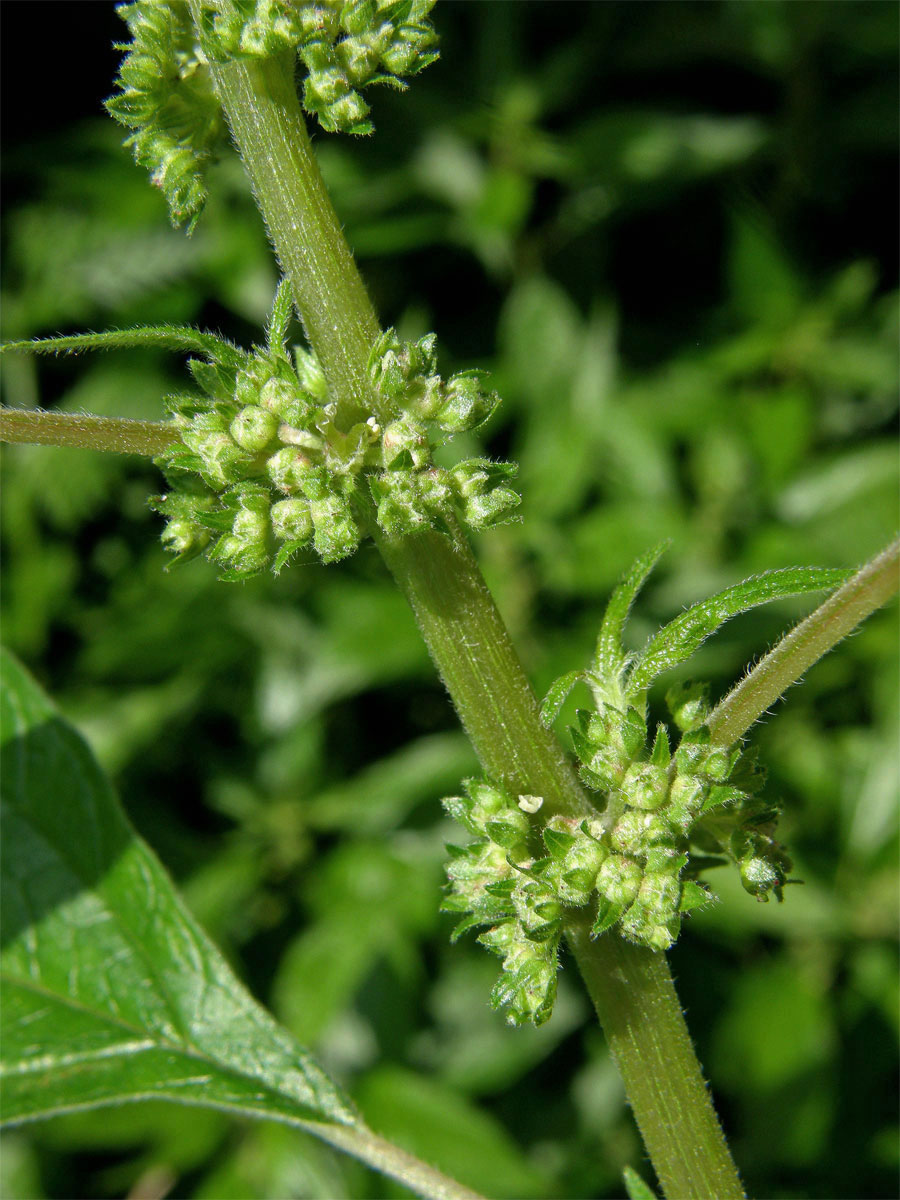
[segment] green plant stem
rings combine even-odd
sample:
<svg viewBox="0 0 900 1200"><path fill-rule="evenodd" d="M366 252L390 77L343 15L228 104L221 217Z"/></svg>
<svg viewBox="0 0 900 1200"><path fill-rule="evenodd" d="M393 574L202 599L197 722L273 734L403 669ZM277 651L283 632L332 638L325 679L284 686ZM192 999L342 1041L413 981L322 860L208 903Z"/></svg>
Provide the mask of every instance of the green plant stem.
<svg viewBox="0 0 900 1200"><path fill-rule="evenodd" d="M822 656L897 592L900 581L898 570L900 543L898 539L862 568L780 641L740 682L713 711L708 722L712 741L726 745L736 742L764 712Z"/></svg>
<svg viewBox="0 0 900 1200"><path fill-rule="evenodd" d="M485 771L515 795L526 793L544 797L543 815L589 816L595 812L581 789L555 735L540 724L534 693L525 677L509 635L466 540L459 536L455 541L430 531L411 537L390 540L382 535L375 537L383 557L408 601L434 660Z"/></svg>
<svg viewBox="0 0 900 1200"><path fill-rule="evenodd" d="M289 282L310 345L316 350L333 395L339 398L342 418L348 424L378 410L368 374L368 353L381 330L320 174L295 94L292 55L284 58L211 65L214 79L283 271ZM265 137L258 136L265 126Z"/></svg>
<svg viewBox="0 0 900 1200"><path fill-rule="evenodd" d="M290 281L309 339L342 403L376 411L367 380L368 353L379 327L318 171L286 62L212 64L214 79L283 270ZM383 556L411 605L430 652L487 772L517 791L545 796L548 811L589 811L588 803L552 734L541 728L532 691L466 542L426 532L410 539L378 539ZM612 938L593 943L582 931L571 935L576 958L588 982L602 1023L612 1022L616 1056L640 1127L669 1197L727 1200L744 1195L702 1080L664 957L623 946L610 962ZM650 1024L659 1021L670 1036L677 1029L675 1059L666 1056L658 1039L646 1039ZM695 1132L696 1153L685 1147L680 1134L685 1127ZM653 1087L638 1086L647 1074L654 1077Z"/></svg>
<svg viewBox="0 0 900 1200"><path fill-rule="evenodd" d="M152 457L160 453L176 440L176 433L171 423L104 417L85 414L37 410L26 410L1 407L0 412L0 441L23 444L42 444L83 448L102 451L143 455Z"/></svg>
<svg viewBox="0 0 900 1200"><path fill-rule="evenodd" d="M621 1076L649 1155L666 1195L674 1200L712 1200L745 1195L711 1105L683 1017L665 956L608 933L595 941L590 938L590 917L571 922L567 933ZM673 1075L680 1081L677 1090L670 1085Z"/></svg>

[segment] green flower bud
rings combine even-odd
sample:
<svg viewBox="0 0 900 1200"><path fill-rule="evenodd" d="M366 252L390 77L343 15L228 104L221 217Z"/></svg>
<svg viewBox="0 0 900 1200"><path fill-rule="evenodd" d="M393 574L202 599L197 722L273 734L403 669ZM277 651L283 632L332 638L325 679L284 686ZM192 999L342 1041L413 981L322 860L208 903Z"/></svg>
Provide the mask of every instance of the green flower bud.
<svg viewBox="0 0 900 1200"><path fill-rule="evenodd" d="M309 457L300 449L286 446L270 457L266 463L266 473L279 490L290 495L300 491L304 480L311 466Z"/></svg>
<svg viewBox="0 0 900 1200"><path fill-rule="evenodd" d="M343 497L332 494L310 500L310 513L314 528L314 546L322 561L326 563L337 561L351 554L360 542L361 534L353 518L348 502ZM304 484L304 489L308 494L311 489Z"/></svg>
<svg viewBox="0 0 900 1200"><path fill-rule="evenodd" d="M360 86L370 79L376 68L378 61L378 53L376 48L362 40L350 37L344 40L336 45L336 52L341 65L349 81L355 86Z"/></svg>
<svg viewBox="0 0 900 1200"><path fill-rule="evenodd" d="M521 928L532 941L545 941L559 932L563 908L553 893L541 880L527 879L518 884L512 894L512 899Z"/></svg>
<svg viewBox="0 0 900 1200"><path fill-rule="evenodd" d="M506 1005L510 1008L509 1019L512 1024L520 1024L531 1021L539 1025L549 1018L556 993L556 947L558 938L537 943L527 938L517 922L510 922L479 936L478 940L493 952L503 957L503 971L492 992L492 1001L495 1006Z"/></svg>
<svg viewBox="0 0 900 1200"><path fill-rule="evenodd" d="M309 415L313 409L307 404L300 404L298 409L299 389L289 381L273 376L264 383L257 393L257 403L268 413L273 414L276 425L280 422L294 423L297 417L301 417L299 424L303 423L302 418Z"/></svg>
<svg viewBox="0 0 900 1200"><path fill-rule="evenodd" d="M670 874L657 872L646 872L641 882L636 901L660 920L667 920L678 911L681 899L682 888L679 880Z"/></svg>
<svg viewBox="0 0 900 1200"><path fill-rule="evenodd" d="M611 831L611 841L614 847L629 855L642 856L651 846L673 843L673 836L669 825L660 813L645 813L638 810L630 810L622 814Z"/></svg>
<svg viewBox="0 0 900 1200"><path fill-rule="evenodd" d="M301 542L309 540L314 534L309 502L305 498L296 497L279 501L272 505L271 512L272 530L276 537L286 542Z"/></svg>
<svg viewBox="0 0 900 1200"><path fill-rule="evenodd" d="M642 871L640 865L632 859L625 858L612 853L601 866L596 881L597 890L611 902L628 904L632 903L637 895L642 877Z"/></svg>
<svg viewBox="0 0 900 1200"><path fill-rule="evenodd" d="M483 831L487 821L501 814L515 811L514 805L507 794L489 782L476 779L466 780L465 786L470 798L470 816L476 828Z"/></svg>
<svg viewBox="0 0 900 1200"><path fill-rule="evenodd" d="M296 367L296 372L302 392L306 394L319 403L323 404L328 401L328 385L317 357L312 351L299 348L295 351Z"/></svg>
<svg viewBox="0 0 900 1200"><path fill-rule="evenodd" d="M699 727L704 723L709 713L708 692L708 684L690 682L692 683L679 683L668 689L665 699L677 727L686 732Z"/></svg>
<svg viewBox="0 0 900 1200"><path fill-rule="evenodd" d="M709 753L709 730L705 725L690 731L683 736L675 754L676 765L678 773L687 775L698 773L701 765Z"/></svg>
<svg viewBox="0 0 900 1200"><path fill-rule="evenodd" d="M580 906L587 903L595 886L599 870L609 855L609 851L601 844L583 835L570 848L556 868L556 883L557 893L563 902L570 905Z"/></svg>
<svg viewBox="0 0 900 1200"><path fill-rule="evenodd" d="M234 419L230 428L231 434L237 444L250 453L257 453L265 449L274 439L278 426L278 419L273 413L254 405L249 405L241 410Z"/></svg>
<svg viewBox="0 0 900 1200"><path fill-rule="evenodd" d="M181 557L193 556L202 552L211 540L209 532L187 519L179 518L168 521L161 535L161 539L167 548Z"/></svg>
<svg viewBox="0 0 900 1200"><path fill-rule="evenodd" d="M212 556L227 567L231 578L249 577L267 568L271 558L269 510L269 499L263 488L254 487L228 493L223 498L225 505L233 510L232 532L221 538L214 548Z"/></svg>
<svg viewBox="0 0 900 1200"><path fill-rule="evenodd" d="M669 793L669 803L666 809L665 815L670 824L685 835L701 811L709 787L703 781L695 776L678 774L672 781Z"/></svg>
<svg viewBox="0 0 900 1200"><path fill-rule="evenodd" d="M767 893L783 885L785 881L784 875L777 865L762 855L744 857L738 864L742 885L746 891L760 899L767 899Z"/></svg>
<svg viewBox="0 0 900 1200"><path fill-rule="evenodd" d="M429 525L428 515L423 509L421 497L412 472L393 471L369 478L369 487L376 504L376 519L379 526L391 537L401 537Z"/></svg>
<svg viewBox="0 0 900 1200"><path fill-rule="evenodd" d="M384 430L382 437L383 463L385 468L389 468L402 455L409 455L409 465L420 469L430 464L430 449L426 430L422 424L405 417L389 424Z"/></svg>
<svg viewBox="0 0 900 1200"><path fill-rule="evenodd" d="M447 384L443 402L435 415L435 419L442 429L454 433L476 428L484 423L491 415L499 404L499 398L496 393L486 393L482 388L479 372L469 371L452 376Z"/></svg>
<svg viewBox="0 0 900 1200"><path fill-rule="evenodd" d="M462 506L463 517L467 525L476 530L487 529L511 519L516 509L521 504L521 498L517 492L510 488L496 487L483 495L468 501Z"/></svg>
<svg viewBox="0 0 900 1200"><path fill-rule="evenodd" d="M263 386L274 374L274 369L272 363L256 353L243 369L236 374L234 398L237 404L241 407L258 404Z"/></svg>
<svg viewBox="0 0 900 1200"><path fill-rule="evenodd" d="M646 909L636 902L623 916L621 922L622 935L630 940L654 950L663 951L669 948L677 938L680 928L680 919L676 916L666 920L659 920L653 912Z"/></svg>
<svg viewBox="0 0 900 1200"><path fill-rule="evenodd" d="M547 823L542 833L543 840L550 855L557 860L562 860L570 848L574 845L580 833L578 819L554 815Z"/></svg>
<svg viewBox="0 0 900 1200"><path fill-rule="evenodd" d="M267 514L254 509L242 508L236 513L233 524L233 532L236 538L246 541L265 541L269 532L269 522Z"/></svg>
<svg viewBox="0 0 900 1200"><path fill-rule="evenodd" d="M512 869L508 864L506 854L503 849L489 842L484 842L470 848L470 854L452 859L446 867L448 877L471 901L473 907L477 907L480 892L489 884L499 882L511 875Z"/></svg>
<svg viewBox="0 0 900 1200"><path fill-rule="evenodd" d="M475 529L484 529L508 519L522 500L513 489L497 482L512 476L516 469L513 464L496 463L483 459L471 459L456 465L449 472L450 481L455 491L465 522Z"/></svg>
<svg viewBox="0 0 900 1200"><path fill-rule="evenodd" d="M214 487L221 488L240 479L249 464L246 455L226 433L210 433L203 437L194 447L202 463L200 470L204 479ZM186 436L185 441L189 444Z"/></svg>
<svg viewBox="0 0 900 1200"><path fill-rule="evenodd" d="M645 810L654 810L659 808L665 803L668 792L668 776L665 768L649 763L633 764L628 770L622 782L622 791L627 804L633 807Z"/></svg>
<svg viewBox="0 0 900 1200"><path fill-rule="evenodd" d="M318 114L324 127L331 130L357 134L363 134L371 132L372 127L367 118L371 108L359 93L351 90L346 92L327 105L324 111Z"/></svg>
<svg viewBox="0 0 900 1200"><path fill-rule="evenodd" d="M726 781L729 777L740 756L740 749L736 746L729 747L713 746L707 752L701 761L700 773L707 778L719 783Z"/></svg>
<svg viewBox="0 0 900 1200"><path fill-rule="evenodd" d="M528 816L519 808L515 807L506 810L486 822L485 830L489 838L493 841L512 851L518 851L523 847L531 828Z"/></svg>

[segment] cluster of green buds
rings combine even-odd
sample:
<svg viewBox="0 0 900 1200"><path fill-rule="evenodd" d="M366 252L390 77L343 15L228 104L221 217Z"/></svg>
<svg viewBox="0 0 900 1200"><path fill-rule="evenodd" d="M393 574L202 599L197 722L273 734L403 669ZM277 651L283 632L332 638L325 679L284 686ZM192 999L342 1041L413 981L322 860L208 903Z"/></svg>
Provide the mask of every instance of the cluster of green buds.
<svg viewBox="0 0 900 1200"><path fill-rule="evenodd" d="M485 389L481 375L476 371L460 372L444 382L436 368L436 336L430 333L414 342L401 342L391 328L378 339L371 353L369 366L372 382L380 398L380 410L392 415L381 436L383 472L370 478L370 490L376 503L378 524L391 535L399 536L427 526L446 531L454 510L470 529L481 530L511 519L521 499L510 483L516 472L515 464L478 458L466 460L447 470L434 465L434 446L460 432L472 431L483 425L499 404L499 396Z"/></svg>
<svg viewBox="0 0 900 1200"><path fill-rule="evenodd" d="M586 683L593 695L593 708L577 710L571 738L588 796L581 816L542 814L543 800L533 796L510 797L494 784L468 782L465 796L445 800L445 807L477 840L466 848L450 847L449 887L444 909L463 915L453 937L473 927L487 927L478 940L503 958L503 971L492 995L495 1005L508 1004L512 1023L547 1020L555 995L557 951L568 918L586 909L593 937L612 934L656 951L664 951L677 939L684 915L714 900L697 876L707 868L735 863L746 891L761 901L781 897L792 863L774 836L778 810L760 795L764 777L752 751L714 738L717 710L710 710L705 684L678 684L667 691L673 737L662 723L650 739L646 715L648 688L659 675L682 664L730 617L770 600L836 586L846 578L845 572L814 568L788 568L753 577L692 605L656 632L639 653L625 651L623 631L633 602L665 546L656 547L640 557L614 590L604 614L590 667L569 672L552 685L541 707L541 723L550 728L574 686ZM432 404L432 391L424 387L422 405Z"/></svg>
<svg viewBox="0 0 900 1200"><path fill-rule="evenodd" d="M706 719L705 692L701 685L683 685L670 690L667 697L675 724L683 733L673 755L666 729L661 724L650 747L644 718L633 705L623 712L603 702L593 711L579 710L572 733L583 782L603 795L603 841L610 851L597 877L598 909L593 933L599 934L615 926L629 940L663 951L677 939L683 913L708 902L711 896L694 878L700 870L732 859L737 865L746 890L763 900L772 892L780 899L791 863L771 836L777 812L756 796L764 780L751 751L711 744ZM702 856L691 855L692 847L702 851Z"/></svg>
<svg viewBox="0 0 900 1200"><path fill-rule="evenodd" d="M448 846L452 856L448 865L449 891L442 910L464 914L453 934L453 941L472 927L490 926L477 940L503 959L502 972L492 993L494 1007L507 1005L511 1024L544 1023L551 1014L556 992L557 958L562 926L562 906L551 890L543 885L529 847L533 832L529 814L541 803L537 797L523 796L516 802L498 786L483 781L467 780L465 795L443 800L446 811L478 839L466 847Z"/></svg>
<svg viewBox="0 0 900 1200"><path fill-rule="evenodd" d="M127 140L138 163L150 172L151 180L166 196L172 221L177 225L187 222L192 230L207 198L205 171L229 143L223 112L213 86L206 60L200 49L187 3L182 0L135 0L116 9L128 27L133 41L117 46L126 52L117 80L118 92L106 102L106 108L117 121L134 131Z"/></svg>
<svg viewBox="0 0 900 1200"><path fill-rule="evenodd" d="M263 58L287 52L299 55L304 73L302 104L328 132L371 133L370 108L358 89L380 83L403 91L407 86L402 77L416 75L438 57L437 35L428 17L435 0L200 0L200 30L195 26L187 0L133 0L116 9L127 25L132 40L116 47L126 53L116 81L118 92L105 103L110 114L133 132L126 142L166 197L172 222L193 229L207 198L206 177L209 166L228 146L228 131L208 64L235 58Z"/></svg>
<svg viewBox="0 0 900 1200"><path fill-rule="evenodd" d="M402 90L407 86L401 77L416 75L438 57L436 33L428 17L435 0L221 0L206 0L202 11L208 46L222 57L264 57L290 50L297 52L307 72L303 92L303 105L327 131L370 134L369 106L358 90L372 84L384 84Z"/></svg>
<svg viewBox="0 0 900 1200"><path fill-rule="evenodd" d="M633 706L624 713L607 704L592 712L580 711L572 735L581 761L580 774L586 785L605 793L595 815L586 819L553 815L544 823L534 817L543 805L538 797L520 795L517 802L495 784L467 780L465 795L444 800L445 810L479 839L464 848L450 846L449 891L443 909L464 915L453 936L478 926L490 926L477 940L504 959L502 973L491 995L495 1006L508 1005L511 1023L542 1023L551 1013L556 987L557 951L568 911L591 907L593 937L613 929L628 940L661 952L676 941L684 914L711 902L711 893L695 877L702 870L731 860L737 864L745 889L761 900L773 893L780 897L791 863L772 835L777 812L756 797L763 778L752 757L738 748L711 746L703 717L702 688L674 688L668 695L676 724L687 724L674 755L662 724L648 748L646 723Z"/></svg>
<svg viewBox="0 0 900 1200"><path fill-rule="evenodd" d="M154 503L169 520L162 538L181 560L203 552L220 566L225 579L244 579L271 567L277 572L297 553L310 548L324 562L334 562L352 553L373 524L393 538L428 528L451 533L458 520L477 531L511 518L520 496L509 486L514 466L475 458L447 468L434 465L433 444L484 422L498 402L470 371L444 381L436 372L434 335L404 344L389 330L371 352L370 373L377 412L343 430L337 423L337 409L315 356L301 349L289 356L284 344L284 330L290 314L290 295L283 284L275 301L268 345L246 353L221 343L206 359L191 359L188 365L202 393L170 397L169 404L180 438L157 459L173 489Z"/></svg>

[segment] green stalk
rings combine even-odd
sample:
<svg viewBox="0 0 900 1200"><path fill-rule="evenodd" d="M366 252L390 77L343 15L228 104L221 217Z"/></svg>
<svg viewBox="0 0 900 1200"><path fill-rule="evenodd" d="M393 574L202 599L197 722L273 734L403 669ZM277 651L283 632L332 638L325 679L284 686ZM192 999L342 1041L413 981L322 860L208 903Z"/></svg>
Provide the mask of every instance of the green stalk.
<svg viewBox="0 0 900 1200"><path fill-rule="evenodd" d="M596 1009L613 1058L620 1073L646 1148L667 1197L671 1200L721 1200L745 1195L715 1114L692 1045L665 956L608 933L595 941L590 939L590 916L585 916L569 925L568 939Z"/></svg>
<svg viewBox="0 0 900 1200"><path fill-rule="evenodd" d="M286 61L211 63L216 85L285 275L289 278L307 334L345 411L377 411L367 379L368 353L379 327L319 174ZM543 795L549 812L587 812L591 809L553 735L540 726L535 698L466 541L425 532L409 539L378 539L385 561L410 603L428 648L486 771L516 791ZM638 1123L668 1197L695 1200L740 1198L744 1193L720 1130L693 1051L664 956L628 946L609 935L593 943L582 926L572 927L569 938L624 1078Z"/></svg>
<svg viewBox="0 0 900 1200"><path fill-rule="evenodd" d="M712 741L726 745L736 742L764 712L821 657L896 593L900 584L897 565L900 558L900 540L893 543L862 568L780 641L740 682L719 704L709 717L709 723Z"/></svg>
<svg viewBox="0 0 900 1200"><path fill-rule="evenodd" d="M41 410L25 410L2 407L0 411L0 441L24 444L42 444L83 448L102 451L154 456L162 452L176 440L176 433L171 422L158 422Z"/></svg>
<svg viewBox="0 0 900 1200"><path fill-rule="evenodd" d="M540 724L535 696L525 676L509 636L467 541L460 535L455 541L431 531L411 537L391 540L379 534L376 539L385 562L409 602L434 661L486 773L517 795L525 793L544 797L543 815L587 816L596 813L583 792L554 734Z"/></svg>
<svg viewBox="0 0 900 1200"><path fill-rule="evenodd" d="M232 130L285 277L289 279L308 342L316 351L333 395L339 398L344 419L348 424L375 411L368 371L368 354L381 329L322 180L296 96L292 54L282 58L210 65ZM195 23L199 17L193 0Z"/></svg>

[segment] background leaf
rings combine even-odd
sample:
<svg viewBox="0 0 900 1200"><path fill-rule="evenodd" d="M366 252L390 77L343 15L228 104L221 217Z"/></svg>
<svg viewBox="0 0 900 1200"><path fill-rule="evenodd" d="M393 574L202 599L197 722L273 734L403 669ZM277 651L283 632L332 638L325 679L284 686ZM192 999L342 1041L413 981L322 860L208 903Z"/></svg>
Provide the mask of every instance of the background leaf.
<svg viewBox="0 0 900 1200"><path fill-rule="evenodd" d="M343 1145L370 1162L384 1159L351 1103L306 1052L248 995L182 904L158 861L129 827L106 780L78 734L65 724L21 667L4 651L0 660L0 742L4 751L2 901L4 916L2 961L3 1121L12 1124L87 1108L160 1098L286 1121ZM452 1188L424 1194L455 1194ZM394 1174L408 1174L395 1162Z"/></svg>

